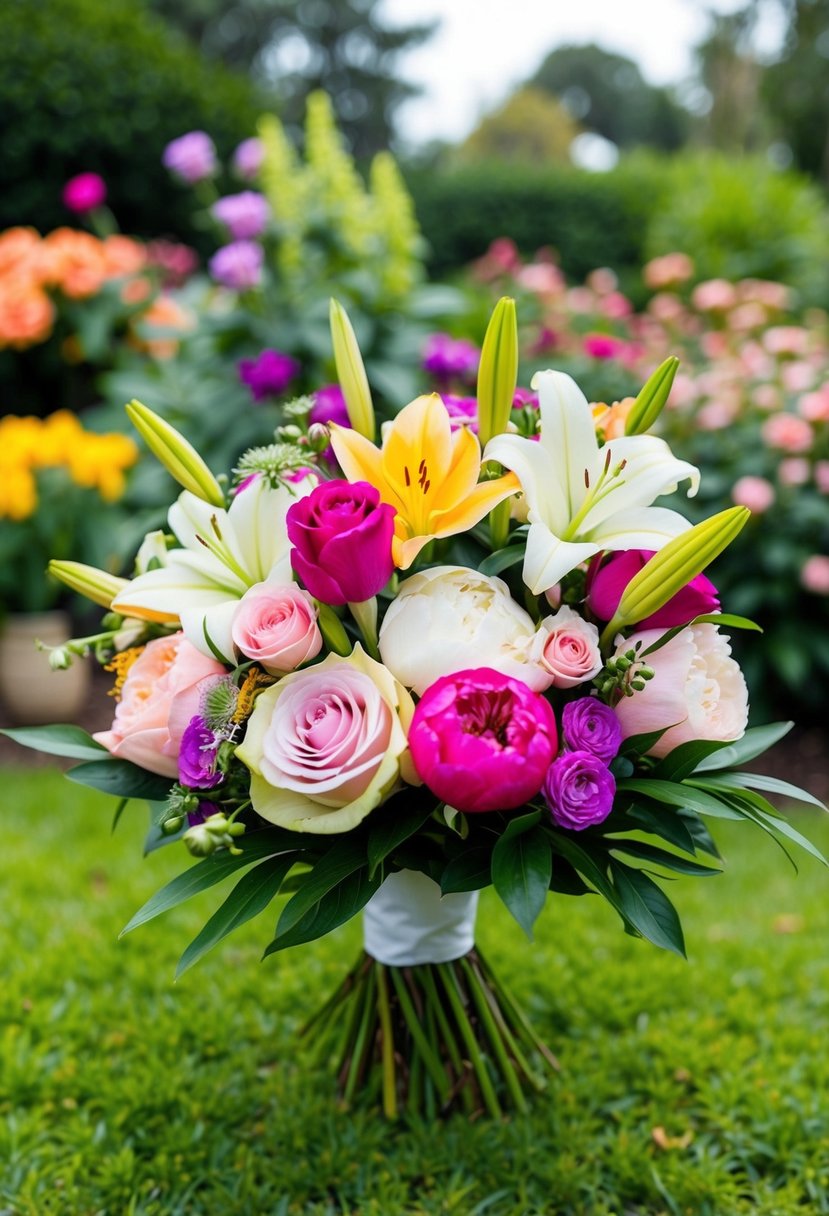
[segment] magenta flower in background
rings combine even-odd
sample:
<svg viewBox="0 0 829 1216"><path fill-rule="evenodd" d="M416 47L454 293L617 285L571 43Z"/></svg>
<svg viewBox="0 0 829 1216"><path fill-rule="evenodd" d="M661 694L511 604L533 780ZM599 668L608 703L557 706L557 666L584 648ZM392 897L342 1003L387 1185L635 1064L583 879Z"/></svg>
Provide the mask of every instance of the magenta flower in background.
<svg viewBox="0 0 829 1216"><path fill-rule="evenodd" d="M287 532L292 545L291 562L293 569L311 595L329 605L364 602L377 594L388 582L394 570L392 552L395 512L392 506L381 502L378 490L367 482L348 483L342 479L323 483L289 507L286 518Z"/></svg>
<svg viewBox="0 0 829 1216"><path fill-rule="evenodd" d="M218 283L233 290L242 291L254 288L261 284L264 259L262 247L255 242L239 240L219 249L209 261L209 271L212 278Z"/></svg>
<svg viewBox="0 0 829 1216"><path fill-rule="evenodd" d="M526 407L537 409L539 408L539 396L530 389L519 386L516 389L513 397L512 408L519 409Z"/></svg>
<svg viewBox="0 0 829 1216"><path fill-rule="evenodd" d="M589 752L607 764L617 755L622 739L621 725L613 709L596 698L588 696L568 703L562 712L562 734L566 750L572 752Z"/></svg>
<svg viewBox="0 0 829 1216"><path fill-rule="evenodd" d="M179 782L190 789L211 789L222 783L224 776L216 767L218 749L222 740L206 724L201 715L195 715L190 720L182 736L178 760Z"/></svg>
<svg viewBox="0 0 829 1216"><path fill-rule="evenodd" d="M188 133L170 142L165 148L162 155L162 162L166 168L182 181L192 185L213 176L218 168L215 145L207 133L196 130Z"/></svg>
<svg viewBox="0 0 829 1216"><path fill-rule="evenodd" d="M441 381L448 381L455 378L465 379L473 377L477 370L480 354L479 348L469 341L462 339L453 339L449 334L439 333L433 335L428 339L423 358L423 369Z"/></svg>
<svg viewBox="0 0 829 1216"><path fill-rule="evenodd" d="M609 360L620 357L625 348L625 344L623 340L612 335L601 333L593 333L585 336L583 340L583 350L589 357L599 360Z"/></svg>
<svg viewBox="0 0 829 1216"><path fill-rule="evenodd" d="M416 771L428 787L449 805L461 811L478 812L515 809L539 793L557 748L557 728L552 708L543 696L532 691L524 682L485 667L459 672L440 678L427 689L416 708L409 733L409 745Z"/></svg>
<svg viewBox="0 0 829 1216"><path fill-rule="evenodd" d="M265 349L254 359L242 359L238 365L239 379L248 387L255 401L261 401L269 396L281 394L301 369L300 363L290 355L273 349Z"/></svg>
<svg viewBox="0 0 829 1216"><path fill-rule="evenodd" d="M232 157L232 168L239 177L250 180L256 177L260 169L264 156L264 149L261 139L252 137L243 141L236 148Z"/></svg>
<svg viewBox="0 0 829 1216"><path fill-rule="evenodd" d="M331 422L350 429L351 424L342 390L337 383L323 386L314 392L313 397L314 403L309 414L309 424L316 423L326 425Z"/></svg>
<svg viewBox="0 0 829 1216"><path fill-rule="evenodd" d="M169 287L179 287L198 269L199 261L196 251L184 244L163 239L158 239L147 243L147 258L150 265L160 268L163 273L163 285Z"/></svg>
<svg viewBox="0 0 829 1216"><path fill-rule="evenodd" d="M453 431L459 430L462 426L466 426L474 433L478 433L478 406L476 397L462 397L455 394L443 393L442 400L451 420L450 426Z"/></svg>
<svg viewBox="0 0 829 1216"><path fill-rule="evenodd" d="M242 240L258 238L265 231L270 215L270 209L267 201L261 193L248 190L232 195L228 195L217 200L211 207L211 212L215 219L225 226L234 240Z"/></svg>
<svg viewBox="0 0 829 1216"><path fill-rule="evenodd" d="M653 551L634 549L612 554L602 565L601 557L594 559L587 573L587 607L601 621L611 620L627 585L654 555ZM699 615L720 611L720 601L716 587L705 575L699 574L677 593L661 608L640 623L640 628L669 628L686 624Z"/></svg>
<svg viewBox="0 0 829 1216"><path fill-rule="evenodd" d="M554 823L559 827L578 831L604 821L612 810L616 787L614 777L600 758L588 751L563 752L551 765L543 785L543 792Z"/></svg>
<svg viewBox="0 0 829 1216"><path fill-rule="evenodd" d="M77 214L82 215L94 210L103 205L106 199L107 191L106 184L101 176L93 172L84 172L67 181L62 191L62 201L69 210Z"/></svg>

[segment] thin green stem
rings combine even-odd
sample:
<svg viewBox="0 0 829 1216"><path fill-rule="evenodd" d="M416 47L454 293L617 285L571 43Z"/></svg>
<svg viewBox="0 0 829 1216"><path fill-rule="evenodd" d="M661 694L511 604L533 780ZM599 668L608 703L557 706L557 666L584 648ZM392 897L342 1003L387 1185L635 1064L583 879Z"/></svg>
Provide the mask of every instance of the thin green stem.
<svg viewBox="0 0 829 1216"><path fill-rule="evenodd" d="M379 963L376 966L378 997L378 1010L381 1028L381 1043L383 1086L383 1110L386 1117L394 1120L397 1116L397 1107L393 1033L385 966Z"/></svg>
<svg viewBox="0 0 829 1216"><path fill-rule="evenodd" d="M469 1086L465 1084L468 1075L455 1035L445 1011L435 982L433 965L426 965L421 969L420 978L427 1000L427 1008L437 1022L441 1037L441 1042L448 1054L456 1075L455 1089L460 1090L465 1107L470 1112L473 1106L473 1098Z"/></svg>
<svg viewBox="0 0 829 1216"><path fill-rule="evenodd" d="M475 973L484 996L488 1003L493 1018L499 1030L506 1042L507 1047L519 1068L534 1087L539 1090L543 1089L546 1083L534 1070L521 1049L504 1016L496 991L486 978L473 956L471 960L471 965Z"/></svg>
<svg viewBox="0 0 829 1216"><path fill-rule="evenodd" d="M541 1055L553 1071L560 1071L560 1066L558 1060L536 1033L521 1009L508 990L495 976L483 956L478 951L478 961L487 980L492 988L497 991L503 1008L510 1017L518 1035L531 1044Z"/></svg>
<svg viewBox="0 0 829 1216"><path fill-rule="evenodd" d="M484 1102L490 1115L495 1118L501 1118L502 1112L471 1024L464 1007L456 973L450 964L442 963L436 965L459 1028L465 1043L468 1055L477 1076Z"/></svg>
<svg viewBox="0 0 829 1216"><path fill-rule="evenodd" d="M353 1099L354 1092L365 1071L366 1053L367 1044L370 1052L371 1043L373 1036L370 1032L375 1025L376 1013L375 993L376 989L376 978L373 968L368 973L365 984L365 997L358 1029L354 1044L343 1094L345 1101L350 1104Z"/></svg>
<svg viewBox="0 0 829 1216"><path fill-rule="evenodd" d="M499 1032L481 986L480 978L472 968L467 958L460 958L460 965L463 971L480 1019L489 1039L504 1080L517 1109L524 1113L528 1108L518 1077L505 1049L503 1036Z"/></svg>
<svg viewBox="0 0 829 1216"><path fill-rule="evenodd" d="M437 1088L442 1100L446 1098L450 1088L450 1081L438 1056L428 1041L414 1007L400 970L394 967L389 970L406 1025L427 1069Z"/></svg>

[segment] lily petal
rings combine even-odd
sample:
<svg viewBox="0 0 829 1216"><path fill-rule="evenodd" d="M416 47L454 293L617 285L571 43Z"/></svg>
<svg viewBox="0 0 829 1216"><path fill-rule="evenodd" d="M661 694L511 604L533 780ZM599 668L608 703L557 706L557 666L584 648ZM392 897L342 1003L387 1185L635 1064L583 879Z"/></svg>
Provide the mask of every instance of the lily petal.
<svg viewBox="0 0 829 1216"><path fill-rule="evenodd" d="M554 535L544 523L535 521L531 512L523 572L523 580L533 594L541 594L555 585L571 570L601 551L601 545L590 541L576 542L564 541Z"/></svg>
<svg viewBox="0 0 829 1216"><path fill-rule="evenodd" d="M659 507L645 507L621 512L590 534L600 550L612 550L637 548L658 551L671 539L690 529L691 523L676 511Z"/></svg>
<svg viewBox="0 0 829 1216"><path fill-rule="evenodd" d="M548 370L536 373L532 380L532 387L538 392L541 423L541 443L549 459L547 476L563 488L569 514L574 515L585 496L584 472L595 467L599 450L591 411L585 396L570 376L564 373Z"/></svg>

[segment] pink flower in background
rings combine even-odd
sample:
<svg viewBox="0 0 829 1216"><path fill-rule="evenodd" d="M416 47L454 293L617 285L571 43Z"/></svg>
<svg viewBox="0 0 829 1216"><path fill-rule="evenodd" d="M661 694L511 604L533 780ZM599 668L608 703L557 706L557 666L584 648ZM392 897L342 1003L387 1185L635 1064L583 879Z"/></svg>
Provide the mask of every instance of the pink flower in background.
<svg viewBox="0 0 829 1216"><path fill-rule="evenodd" d="M631 301L620 292L614 291L604 296L599 302L599 311L602 315L612 319L621 319L631 316L634 311Z"/></svg>
<svg viewBox="0 0 829 1216"><path fill-rule="evenodd" d="M260 193L248 190L237 194L224 196L216 201L211 208L211 214L227 229L234 241L258 238L265 232L270 216L270 207L264 196Z"/></svg>
<svg viewBox="0 0 829 1216"><path fill-rule="evenodd" d="M192 185L213 176L218 168L215 145L209 135L202 131L192 131L172 141L166 146L162 155L162 161L165 167L182 181Z"/></svg>
<svg viewBox="0 0 829 1216"><path fill-rule="evenodd" d="M593 333L585 336L582 343L584 352L590 357L599 360L611 360L619 357L625 348L625 344L623 340L612 335L600 333Z"/></svg>
<svg viewBox="0 0 829 1216"><path fill-rule="evenodd" d="M712 279L699 284L694 288L691 298L694 308L702 312L726 311L732 308L737 302L737 293L733 283L723 279Z"/></svg>
<svg viewBox="0 0 829 1216"><path fill-rule="evenodd" d="M317 655L322 647L322 637L317 622L317 608L311 595L294 584L259 583L253 586L244 594L234 615L231 630L234 644L242 655L261 664L271 675L282 675L291 672Z"/></svg>
<svg viewBox="0 0 829 1216"><path fill-rule="evenodd" d="M199 261L197 253L190 247L180 243L159 239L150 242L147 246L147 260L150 265L159 267L163 272L163 283L165 287L179 287L198 269Z"/></svg>
<svg viewBox="0 0 829 1216"><path fill-rule="evenodd" d="M676 295L661 293L652 297L647 307L650 314L664 324L672 324L677 323L685 317L685 309L680 299Z"/></svg>
<svg viewBox="0 0 829 1216"><path fill-rule="evenodd" d="M794 360L783 365L780 374L784 387L788 392L799 393L810 389L815 385L816 371L804 360Z"/></svg>
<svg viewBox="0 0 829 1216"><path fill-rule="evenodd" d="M105 202L107 195L106 184L101 176L93 172L85 172L70 179L63 188L62 199L65 206L76 214L82 215L101 207Z"/></svg>
<svg viewBox="0 0 829 1216"><path fill-rule="evenodd" d="M513 397L512 408L517 409L528 407L535 409L539 409L539 399L537 394L533 390L524 387L518 386L515 390Z"/></svg>
<svg viewBox="0 0 829 1216"><path fill-rule="evenodd" d="M557 266L548 262L535 262L527 265L520 269L516 277L521 286L539 296L558 296L565 290L566 284L564 276Z"/></svg>
<svg viewBox="0 0 829 1216"><path fill-rule="evenodd" d="M423 358L423 369L441 381L446 381L457 378L462 379L473 377L477 370L481 350L471 342L464 339L455 339L444 333L432 334L427 342Z"/></svg>
<svg viewBox="0 0 829 1216"><path fill-rule="evenodd" d="M236 148L232 157L232 166L234 171L238 176L247 180L251 180L257 176L261 167L264 157L264 147L260 138L252 137L243 141Z"/></svg>
<svg viewBox="0 0 829 1216"><path fill-rule="evenodd" d="M694 263L688 255L680 252L674 252L653 259L643 267L643 277L647 286L653 290L658 290L679 285L689 280L694 272Z"/></svg>
<svg viewBox="0 0 829 1216"><path fill-rule="evenodd" d="M760 304L756 302L747 302L734 308L728 316L727 321L728 328L733 332L744 333L760 328L766 323L767 317L766 309Z"/></svg>
<svg viewBox="0 0 829 1216"><path fill-rule="evenodd" d="M804 564L801 571L801 582L804 588L814 594L825 596L829 596L829 557L822 555L812 555Z"/></svg>
<svg viewBox="0 0 829 1216"><path fill-rule="evenodd" d="M774 504L776 496L774 487L767 479L752 475L747 475L737 480L733 486L731 496L735 505L746 506L753 514L762 514Z"/></svg>
<svg viewBox="0 0 829 1216"><path fill-rule="evenodd" d="M587 276L585 282L588 287L599 295L607 295L615 291L618 285L618 277L612 269L605 267L600 267L590 272Z"/></svg>
<svg viewBox="0 0 829 1216"><path fill-rule="evenodd" d="M212 277L217 283L236 291L250 290L261 285L264 260L263 248L255 242L239 240L219 249L209 261L209 271Z"/></svg>
<svg viewBox="0 0 829 1216"><path fill-rule="evenodd" d="M780 409L781 401L779 389L774 384L764 384L756 386L752 394L754 403L758 408L768 412L774 411Z"/></svg>
<svg viewBox="0 0 829 1216"><path fill-rule="evenodd" d="M766 350L777 357L802 355L807 351L809 344L809 336L807 331L799 326L775 326L766 330L761 340Z"/></svg>
<svg viewBox="0 0 829 1216"><path fill-rule="evenodd" d="M295 378L301 369L299 362L288 354L272 349L265 349L254 359L244 359L239 362L238 369L240 381L248 386L255 401L260 401L270 396L275 396L284 392L291 380Z"/></svg>
<svg viewBox="0 0 829 1216"><path fill-rule="evenodd" d="M811 465L807 459L800 457L789 457L780 461L778 469L778 478L781 484L790 487L796 487L806 484L811 478Z"/></svg>
<svg viewBox="0 0 829 1216"><path fill-rule="evenodd" d="M829 422L829 384L815 391L805 394L798 403L797 408L801 417L813 423Z"/></svg>
<svg viewBox="0 0 829 1216"><path fill-rule="evenodd" d="M455 394L443 393L441 398L451 420L451 429L455 431L466 425L474 433L478 433L478 409L477 398L473 396L467 397L462 397Z"/></svg>
<svg viewBox="0 0 829 1216"><path fill-rule="evenodd" d="M708 401L700 408L696 416L696 422L700 429L708 431L715 431L727 428L734 420L738 411L736 404L721 399Z"/></svg>
<svg viewBox="0 0 829 1216"><path fill-rule="evenodd" d="M802 418L793 414L781 412L767 418L761 427L761 434L767 445L778 450L796 454L809 451L813 441L812 427Z"/></svg>
<svg viewBox="0 0 829 1216"><path fill-rule="evenodd" d="M615 779L603 761L590 751L577 750L564 753L553 762L544 781L543 793L554 824L565 829L579 831L604 821L612 811L616 788Z"/></svg>
<svg viewBox="0 0 829 1216"><path fill-rule="evenodd" d="M600 556L592 562L588 571L586 603L590 611L601 621L610 621L629 582L648 562L654 555L653 551L635 549L613 554L603 562ZM720 601L716 586L703 574L699 574L654 613L639 623L639 628L657 628L666 629L686 624L697 616L719 611Z"/></svg>
<svg viewBox="0 0 829 1216"><path fill-rule="evenodd" d="M557 729L552 709L544 697L531 691L523 682L485 667L442 677L427 689L415 710L409 734L409 744L417 773L434 794L456 809L469 812L508 810L519 806L538 794L557 749Z"/></svg>
<svg viewBox="0 0 829 1216"><path fill-rule="evenodd" d="M394 571L392 556L395 514L393 506L381 502L379 491L368 482L326 481L289 507L286 518L287 532L292 545L291 562L294 571L312 595L331 606L367 601L386 585Z"/></svg>
<svg viewBox="0 0 829 1216"><path fill-rule="evenodd" d="M729 345L729 338L724 332L711 330L702 334L700 338L700 348L707 359L714 360L721 359L727 356Z"/></svg>
<svg viewBox="0 0 829 1216"><path fill-rule="evenodd" d="M821 493L829 495L829 461L823 460L815 463L814 472L815 484Z"/></svg>

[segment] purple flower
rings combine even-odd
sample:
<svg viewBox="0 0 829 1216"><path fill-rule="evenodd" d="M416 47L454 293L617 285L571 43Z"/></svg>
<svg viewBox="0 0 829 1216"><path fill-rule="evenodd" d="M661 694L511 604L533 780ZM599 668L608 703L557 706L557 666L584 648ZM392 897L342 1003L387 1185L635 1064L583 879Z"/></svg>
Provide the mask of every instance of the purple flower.
<svg viewBox="0 0 829 1216"><path fill-rule="evenodd" d="M261 139L252 136L240 143L233 153L232 166L235 173L240 177L249 180L255 178L259 171L264 157L264 149Z"/></svg>
<svg viewBox="0 0 829 1216"><path fill-rule="evenodd" d="M300 363L290 355L273 349L264 349L256 359L242 359L238 365L239 379L247 385L255 401L261 401L269 396L282 394L290 381L300 372Z"/></svg>
<svg viewBox="0 0 829 1216"><path fill-rule="evenodd" d="M182 785L194 789L211 789L223 782L224 775L216 770L217 751L222 740L214 731L208 728L200 715L195 715L189 722L182 736L178 760L179 780Z"/></svg>
<svg viewBox="0 0 829 1216"><path fill-rule="evenodd" d="M270 216L270 209L267 201L261 193L248 190L237 194L224 196L216 201L211 208L211 212L215 219L225 226L234 240L244 240L260 237L265 230Z"/></svg>
<svg viewBox="0 0 829 1216"><path fill-rule="evenodd" d="M318 423L325 425L332 422L350 429L351 424L342 390L338 384L330 384L322 387L313 394L314 403L309 414L309 424Z"/></svg>
<svg viewBox="0 0 829 1216"><path fill-rule="evenodd" d="M211 816L219 811L220 807L216 804L212 802L204 800L200 800L196 810L187 812L188 825L190 827L199 825L203 823Z"/></svg>
<svg viewBox="0 0 829 1216"><path fill-rule="evenodd" d="M588 571L587 584L587 606L599 620L610 621L630 580L641 570L654 555L653 551L634 549L612 554L602 565L601 558L594 561ZM717 589L704 574L699 574L655 612L640 622L640 628L670 628L688 623L697 616L717 611L721 608Z"/></svg>
<svg viewBox="0 0 829 1216"><path fill-rule="evenodd" d="M427 688L416 707L409 733L409 747L417 773L434 794L460 811L477 812L514 809L537 795L557 749L557 730L554 714L547 700L521 681L485 667L442 676Z"/></svg>
<svg viewBox="0 0 829 1216"><path fill-rule="evenodd" d="M622 735L620 722L613 710L595 697L587 696L568 703L562 712L562 732L566 749L571 752L581 751L590 753L608 764L617 754L621 743Z"/></svg>
<svg viewBox="0 0 829 1216"><path fill-rule="evenodd" d="M162 161L165 167L184 182L193 185L214 175L218 167L215 147L209 135L202 131L192 131L172 141L166 146L162 155Z"/></svg>
<svg viewBox="0 0 829 1216"><path fill-rule="evenodd" d="M106 184L101 176L93 172L85 172L74 177L67 181L63 189L62 198L64 205L70 210L81 215L90 212L103 205L107 194Z"/></svg>
<svg viewBox="0 0 829 1216"><path fill-rule="evenodd" d="M539 408L539 396L530 389L519 386L516 389L513 397L512 408L519 409L524 407Z"/></svg>
<svg viewBox="0 0 829 1216"><path fill-rule="evenodd" d="M443 393L442 400L451 420L451 430L456 431L465 426L475 433L478 433L478 407L476 397L462 397L455 394Z"/></svg>
<svg viewBox="0 0 829 1216"><path fill-rule="evenodd" d="M440 333L432 335L428 340L423 358L423 369L443 382L456 378L468 378L474 376L478 366L481 351L472 343L463 339L453 339L450 335Z"/></svg>
<svg viewBox="0 0 829 1216"><path fill-rule="evenodd" d="M368 483L333 480L321 484L290 507L286 517L287 532L292 545L291 556L292 568L312 595L327 604L337 605L368 600L384 587L393 573L392 547L395 513L394 506L381 503L378 490Z"/></svg>
<svg viewBox="0 0 829 1216"><path fill-rule="evenodd" d="M241 292L261 285L264 257L262 247L256 242L239 240L219 249L209 261L209 271L214 280L224 286Z"/></svg>
<svg viewBox="0 0 829 1216"><path fill-rule="evenodd" d="M580 830L604 821L611 812L616 788L614 778L604 763L595 755L587 751L564 752L550 767L543 784L543 793L554 823L558 826L572 830Z"/></svg>

